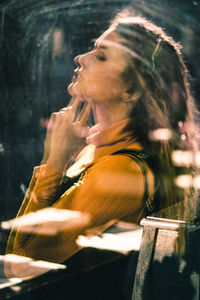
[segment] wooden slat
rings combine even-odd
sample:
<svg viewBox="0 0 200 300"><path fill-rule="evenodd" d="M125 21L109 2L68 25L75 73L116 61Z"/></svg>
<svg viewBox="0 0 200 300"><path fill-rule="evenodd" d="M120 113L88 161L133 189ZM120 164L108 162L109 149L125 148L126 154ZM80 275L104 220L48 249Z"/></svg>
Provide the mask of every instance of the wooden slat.
<svg viewBox="0 0 200 300"><path fill-rule="evenodd" d="M186 226L186 223L183 221L167 219L151 217L147 217L147 218L142 219L140 223L142 226L146 226L151 227L164 229L169 230L179 230L179 228L182 228Z"/></svg>
<svg viewBox="0 0 200 300"><path fill-rule="evenodd" d="M174 300L178 299L189 300L200 300L200 279L199 254L200 244L199 240L200 231L199 226L195 226L194 224L188 224L183 221L151 217L142 220L140 224L144 226L144 230L137 266L132 297L132 300ZM180 237L182 233L186 234L186 248L183 257L178 258L175 250Z"/></svg>
<svg viewBox="0 0 200 300"><path fill-rule="evenodd" d="M132 296L132 300L148 300L149 298L149 288L148 290L149 282L149 274L150 268L154 253L156 239L157 233L157 229L152 227L145 227L143 233L142 242L139 255L136 273L134 284L133 292Z"/></svg>

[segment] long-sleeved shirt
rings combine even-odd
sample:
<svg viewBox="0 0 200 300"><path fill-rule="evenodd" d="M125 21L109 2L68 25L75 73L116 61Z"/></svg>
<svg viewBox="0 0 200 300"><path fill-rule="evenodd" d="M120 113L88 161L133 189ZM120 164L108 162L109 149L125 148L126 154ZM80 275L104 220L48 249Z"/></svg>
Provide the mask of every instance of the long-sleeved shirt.
<svg viewBox="0 0 200 300"><path fill-rule="evenodd" d="M19 211L18 216L33 212L46 207L51 207L78 211L86 213L90 216L89 224L84 224L73 229L67 230L63 230L55 236L46 236L35 233L31 234L22 233L19 229L16 233L12 233L8 243L7 252L39 259L56 262L63 262L79 250L76 240L79 235L84 233L89 230L91 234L99 234L108 227L113 220L121 220L131 222L138 222L141 218L143 214L145 204L143 200L144 190L144 178L140 166L131 158L122 154L112 155L111 154L122 149L130 149L141 150L142 148L127 128L130 120L126 119L119 122L101 131L97 126L91 129L90 134L87 140L88 145L81 151L73 165L66 171L66 175L70 177L76 176L85 170L84 174L72 187L67 190L57 200L56 196L59 185L63 177L63 172L46 165L35 167L29 187L24 200ZM154 178L151 169L146 164L148 188L150 195L153 196L154 190ZM46 224L41 225L45 229Z"/></svg>

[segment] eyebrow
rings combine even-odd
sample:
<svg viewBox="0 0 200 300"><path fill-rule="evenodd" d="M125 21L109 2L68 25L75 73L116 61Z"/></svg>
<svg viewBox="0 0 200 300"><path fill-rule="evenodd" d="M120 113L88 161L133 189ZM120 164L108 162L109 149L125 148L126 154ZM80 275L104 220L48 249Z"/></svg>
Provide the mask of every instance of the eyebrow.
<svg viewBox="0 0 200 300"><path fill-rule="evenodd" d="M107 49L108 49L106 46L101 44L100 46L99 43L100 42L95 42L94 47L94 48Z"/></svg>

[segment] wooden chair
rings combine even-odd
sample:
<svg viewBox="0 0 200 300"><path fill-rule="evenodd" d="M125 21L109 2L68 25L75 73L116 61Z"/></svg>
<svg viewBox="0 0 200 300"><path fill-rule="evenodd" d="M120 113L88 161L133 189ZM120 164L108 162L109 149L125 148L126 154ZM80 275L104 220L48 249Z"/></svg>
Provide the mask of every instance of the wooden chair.
<svg viewBox="0 0 200 300"><path fill-rule="evenodd" d="M199 296L200 252L200 231L199 226L190 226L184 222L180 221L150 217L141 220L141 224L144 228L141 246L137 266L132 296L131 300L195 300L200 299ZM185 252L182 258L178 258L174 251L179 238L182 233L185 234Z"/></svg>

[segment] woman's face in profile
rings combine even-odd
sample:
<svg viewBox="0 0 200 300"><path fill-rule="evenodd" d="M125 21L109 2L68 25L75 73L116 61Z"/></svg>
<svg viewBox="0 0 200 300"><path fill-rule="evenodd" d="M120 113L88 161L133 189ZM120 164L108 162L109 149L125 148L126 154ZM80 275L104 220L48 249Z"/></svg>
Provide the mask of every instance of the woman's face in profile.
<svg viewBox="0 0 200 300"><path fill-rule="evenodd" d="M69 94L80 96L84 100L95 102L113 102L121 101L121 95L129 88L122 78L121 74L127 66L128 60L124 51L121 46L122 38L115 32L113 28L110 28L99 37L96 42L92 51L79 56L74 59L77 66L71 83L68 88Z"/></svg>

